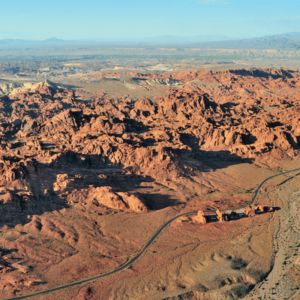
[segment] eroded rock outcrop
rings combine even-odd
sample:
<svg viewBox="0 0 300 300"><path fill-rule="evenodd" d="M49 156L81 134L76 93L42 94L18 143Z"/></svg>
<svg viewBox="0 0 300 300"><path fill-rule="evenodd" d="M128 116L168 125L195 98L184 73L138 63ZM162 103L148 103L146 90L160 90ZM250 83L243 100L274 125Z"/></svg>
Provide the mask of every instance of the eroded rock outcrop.
<svg viewBox="0 0 300 300"><path fill-rule="evenodd" d="M116 192L112 187L106 186L101 187L91 187L88 189L80 191L74 190L68 197L68 199L71 204L76 203L80 203L91 204L97 206L101 205L119 211L132 211L140 213L148 211L146 205L137 197L128 193L122 192Z"/></svg>
<svg viewBox="0 0 300 300"><path fill-rule="evenodd" d="M216 210L217 221L218 220L220 222L225 222L223 221L227 222L230 221L230 215L226 213L219 211L221 210Z"/></svg>
<svg viewBox="0 0 300 300"><path fill-rule="evenodd" d="M196 216L193 216L192 219L193 223L202 224L206 224L207 222L207 220L205 216L204 217L204 212L200 210L199 210Z"/></svg>
<svg viewBox="0 0 300 300"><path fill-rule="evenodd" d="M252 217L255 216L256 213L254 208L251 206L247 206L244 211L244 215L248 217Z"/></svg>
<svg viewBox="0 0 300 300"><path fill-rule="evenodd" d="M112 99L104 93L95 93L89 101L82 100L77 92L46 83L21 93L0 97L0 105L1 130L0 147L4 158L0 164L0 178L5 186L13 188L20 187L34 195L33 199L42 199L39 203L47 202L43 210L50 209L57 202L81 203L84 198L92 199L97 205L117 210L142 212L148 210L139 197L127 193L124 187L119 189L112 175L97 181L100 171L94 177L88 172L109 168L118 168L123 170L122 177L129 181L131 176L136 176L143 180L148 177L155 182L177 191L187 188L198 196L213 192L213 188L201 178L203 172L217 168L214 162L215 158L232 163L259 161L267 161L269 165L277 160L294 158L300 154L299 140L300 134L298 123L300 116L300 107L298 99L299 76L293 70L265 69L253 70L211 71L207 72L190 71L164 75L134 74L139 78L161 79L169 78L182 82L182 86L168 89L168 95L155 100L145 98L135 101L129 98ZM184 84L196 80L199 84L189 85ZM100 190L109 188L106 195ZM81 173L82 179L77 177Z"/></svg>

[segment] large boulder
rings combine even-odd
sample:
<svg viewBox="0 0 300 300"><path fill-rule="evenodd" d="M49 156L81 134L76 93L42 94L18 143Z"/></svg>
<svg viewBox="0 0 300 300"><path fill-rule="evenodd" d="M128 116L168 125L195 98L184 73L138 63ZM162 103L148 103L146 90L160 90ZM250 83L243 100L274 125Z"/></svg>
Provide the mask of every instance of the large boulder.
<svg viewBox="0 0 300 300"><path fill-rule="evenodd" d="M252 217L255 216L256 213L254 208L250 206L247 206L244 211L244 215L248 217Z"/></svg>
<svg viewBox="0 0 300 300"><path fill-rule="evenodd" d="M195 217L194 215L192 219L193 223L202 224L206 224L207 222L205 215L204 217L204 212L201 210L200 209Z"/></svg>

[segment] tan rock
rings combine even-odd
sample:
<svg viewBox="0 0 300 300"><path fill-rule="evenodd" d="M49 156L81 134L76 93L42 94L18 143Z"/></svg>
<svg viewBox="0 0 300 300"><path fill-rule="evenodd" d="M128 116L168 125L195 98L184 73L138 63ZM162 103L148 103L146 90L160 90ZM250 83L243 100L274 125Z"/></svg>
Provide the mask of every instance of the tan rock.
<svg viewBox="0 0 300 300"><path fill-rule="evenodd" d="M199 210L196 216L193 216L192 219L193 223L202 224L206 224L207 222L206 217L205 219L204 212L201 210Z"/></svg>
<svg viewBox="0 0 300 300"><path fill-rule="evenodd" d="M116 193L122 198L122 201L128 206L130 210L137 212L147 212L148 210L145 204L137 197L133 195L129 195L128 193L118 192L120 193Z"/></svg>
<svg viewBox="0 0 300 300"><path fill-rule="evenodd" d="M113 192L113 188L109 187L98 187L91 190L88 195L89 201L91 201L95 200L98 204L98 205L102 205L111 208L124 211L128 208L126 204L123 202L121 197L117 194Z"/></svg>
<svg viewBox="0 0 300 300"><path fill-rule="evenodd" d="M249 206L247 206L244 211L244 215L248 217L252 217L255 216L256 212L255 214L255 209L253 207Z"/></svg>
<svg viewBox="0 0 300 300"><path fill-rule="evenodd" d="M230 215L223 212L221 212L218 210L217 209L216 213L218 221L221 222L225 221L226 222L230 221Z"/></svg>

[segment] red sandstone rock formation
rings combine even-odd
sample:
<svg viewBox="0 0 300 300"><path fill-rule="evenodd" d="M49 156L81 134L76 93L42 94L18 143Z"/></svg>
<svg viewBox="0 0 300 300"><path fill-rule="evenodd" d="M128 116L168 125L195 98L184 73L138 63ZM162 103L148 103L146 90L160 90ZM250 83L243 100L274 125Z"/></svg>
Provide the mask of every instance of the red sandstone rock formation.
<svg viewBox="0 0 300 300"><path fill-rule="evenodd" d="M255 216L255 209L253 207L249 206L247 206L244 211L244 215L248 217L251 217Z"/></svg>
<svg viewBox="0 0 300 300"><path fill-rule="evenodd" d="M156 102L149 99L134 101L127 99L111 99L104 94L83 102L75 91L47 86L39 86L34 92L26 92L8 97L0 96L0 128L1 132L0 143L1 154L5 157L0 164L0 176L4 186L17 187L26 187L33 196L29 196L30 201L24 200L24 214L47 201L47 205L55 207L55 203L48 203L48 199L67 202L92 195L95 203L100 207L115 209L137 211L146 211L145 204L136 200L132 194L119 194L127 192L125 188L108 191L107 198L97 195L96 189L116 185L112 175L98 181L89 172L118 166L124 172L121 176L129 181L132 175L141 178L147 177L160 184L180 189L187 186L199 196L210 191L201 181L194 178L201 178L201 172L212 169L215 158L236 163L246 160L266 160L271 163L277 159L290 159L299 155L299 139L300 133L298 122L300 116L299 93L297 89L300 85L299 76L292 70L257 70L195 72L191 71L165 75L163 76L186 82L196 79L213 85L185 86L170 91L169 95L163 97ZM13 192L9 201L15 204L18 196L22 201L24 195L16 196ZM34 165L28 162L29 157L36 159ZM145 74L135 76L146 77L161 76ZM44 187L34 181L42 180ZM80 173L83 177L82 181L77 177ZM66 174L64 178L56 176Z"/></svg>
<svg viewBox="0 0 300 300"><path fill-rule="evenodd" d="M275 208L264 205L256 205L258 206L254 206L255 211L262 213L271 212L275 211L274 210L274 209Z"/></svg>
<svg viewBox="0 0 300 300"><path fill-rule="evenodd" d="M206 218L205 218L203 210L202 212L200 209L195 217L194 215L192 219L193 223L202 224L206 224L207 222Z"/></svg>
<svg viewBox="0 0 300 300"><path fill-rule="evenodd" d="M221 222L225 221L226 222L230 221L230 215L227 214L223 212L221 212L218 210L217 209L216 213L218 221Z"/></svg>
<svg viewBox="0 0 300 300"><path fill-rule="evenodd" d="M91 186L87 189L79 191L75 190L68 196L68 200L70 204L79 203L87 204L95 206L104 206L119 211L133 211L138 213L147 212L148 210L144 203L137 197L128 193L120 192L115 192L113 188L108 186L98 187L96 188Z"/></svg>

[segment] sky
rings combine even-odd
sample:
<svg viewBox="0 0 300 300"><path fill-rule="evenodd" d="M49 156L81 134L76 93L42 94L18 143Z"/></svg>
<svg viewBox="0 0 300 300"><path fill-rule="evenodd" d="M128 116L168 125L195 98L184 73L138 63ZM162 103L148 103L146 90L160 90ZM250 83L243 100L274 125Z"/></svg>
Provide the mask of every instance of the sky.
<svg viewBox="0 0 300 300"><path fill-rule="evenodd" d="M206 36L213 35L222 35L234 38L248 38L292 32L300 32L300 0L163 0L53 0L49 1L33 0L10 0L1 2L0 39L8 38L17 39L42 40L54 37L67 40L135 39L168 35L188 37L202 35Z"/></svg>

